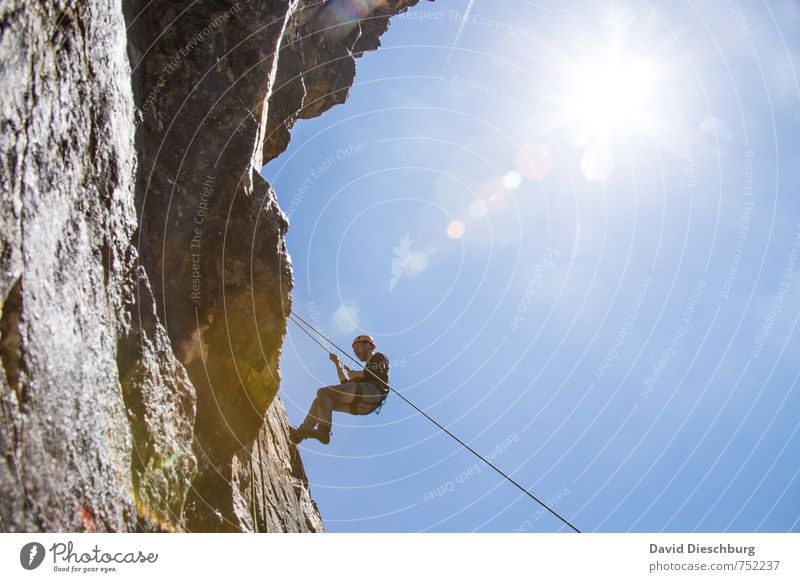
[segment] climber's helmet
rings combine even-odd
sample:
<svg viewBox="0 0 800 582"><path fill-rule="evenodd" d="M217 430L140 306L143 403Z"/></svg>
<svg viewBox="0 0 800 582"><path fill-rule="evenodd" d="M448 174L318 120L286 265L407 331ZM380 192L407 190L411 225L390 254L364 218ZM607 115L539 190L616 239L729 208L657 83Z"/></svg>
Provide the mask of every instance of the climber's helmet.
<svg viewBox="0 0 800 582"><path fill-rule="evenodd" d="M364 341L367 342L371 345L374 350L376 346L375 340L369 335L363 334L354 338L352 345L354 348L357 343Z"/></svg>

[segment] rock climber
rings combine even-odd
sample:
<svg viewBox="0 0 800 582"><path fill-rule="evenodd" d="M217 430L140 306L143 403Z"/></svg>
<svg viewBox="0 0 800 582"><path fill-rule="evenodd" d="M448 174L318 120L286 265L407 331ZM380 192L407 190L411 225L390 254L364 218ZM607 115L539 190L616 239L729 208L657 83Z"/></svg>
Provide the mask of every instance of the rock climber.
<svg viewBox="0 0 800 582"><path fill-rule="evenodd" d="M341 383L319 388L315 398L304 421L297 428L289 427L290 439L296 444L307 438L314 438L325 444L329 444L332 424L332 411L345 412L356 415L367 415L380 408L389 392L389 361L383 353L375 351L376 345L374 339L369 335L359 335L353 340L352 347L359 360L366 362L364 370L353 370L340 362L336 354L330 352L329 357L334 363Z"/></svg>

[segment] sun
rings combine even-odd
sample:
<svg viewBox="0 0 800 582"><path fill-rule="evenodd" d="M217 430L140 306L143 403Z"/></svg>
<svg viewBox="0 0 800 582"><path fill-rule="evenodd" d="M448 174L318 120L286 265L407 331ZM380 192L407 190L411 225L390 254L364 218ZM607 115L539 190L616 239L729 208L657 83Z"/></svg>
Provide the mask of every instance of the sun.
<svg viewBox="0 0 800 582"><path fill-rule="evenodd" d="M593 140L605 140L632 129L650 129L656 120L653 91L658 77L656 67L647 59L640 57L630 57L620 54L611 54L602 59L590 61L573 67L568 77L568 87L564 102L564 115L578 131L578 145L587 145Z"/></svg>
<svg viewBox="0 0 800 582"><path fill-rule="evenodd" d="M658 65L641 55L623 51L618 43L611 43L609 49L596 51L592 56L580 61L563 58L557 69L556 93L547 99L555 108L553 114L554 125L567 130L575 145L582 150L581 171L587 180L605 180L611 173L615 165L613 144L632 139L637 132L653 136L662 133L661 119L663 113L660 108L657 89L664 77Z"/></svg>

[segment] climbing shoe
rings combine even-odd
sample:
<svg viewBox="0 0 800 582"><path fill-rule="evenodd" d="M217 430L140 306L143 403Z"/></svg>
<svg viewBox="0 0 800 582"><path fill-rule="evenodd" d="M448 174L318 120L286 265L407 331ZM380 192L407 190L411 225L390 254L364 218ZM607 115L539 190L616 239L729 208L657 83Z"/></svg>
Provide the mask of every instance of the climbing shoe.
<svg viewBox="0 0 800 582"><path fill-rule="evenodd" d="M313 438L318 440L324 444L328 444L330 440L331 429L330 425L320 425L320 429L310 429L302 425L301 425L296 428L289 426L289 433L290 439L294 444L298 444L303 440L307 438Z"/></svg>
<svg viewBox="0 0 800 582"><path fill-rule="evenodd" d="M324 444L328 444L330 441L331 425L322 423L320 423L318 428L312 436Z"/></svg>

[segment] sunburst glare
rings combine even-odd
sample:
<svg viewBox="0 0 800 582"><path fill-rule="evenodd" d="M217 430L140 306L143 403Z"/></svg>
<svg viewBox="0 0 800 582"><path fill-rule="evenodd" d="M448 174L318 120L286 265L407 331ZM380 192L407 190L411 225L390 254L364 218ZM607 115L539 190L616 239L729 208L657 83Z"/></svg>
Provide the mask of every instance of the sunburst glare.
<svg viewBox="0 0 800 582"><path fill-rule="evenodd" d="M596 58L579 63L569 63L563 68L562 93L552 100L556 105L555 117L558 125L567 128L578 147L584 148L581 167L585 178L591 180L605 180L615 167L611 142L633 131L654 132L658 126L661 113L657 104L657 85L661 77L660 67L644 57L628 55L617 47Z"/></svg>
<svg viewBox="0 0 800 582"><path fill-rule="evenodd" d="M587 145L593 139L610 137L612 133L635 127L642 128L651 128L655 119L655 114L652 104L652 92L657 76L654 66L648 60L639 57L631 58L615 53L602 61L589 62L574 69L572 78L573 90L567 97L565 115L576 124L578 131L578 145Z"/></svg>

